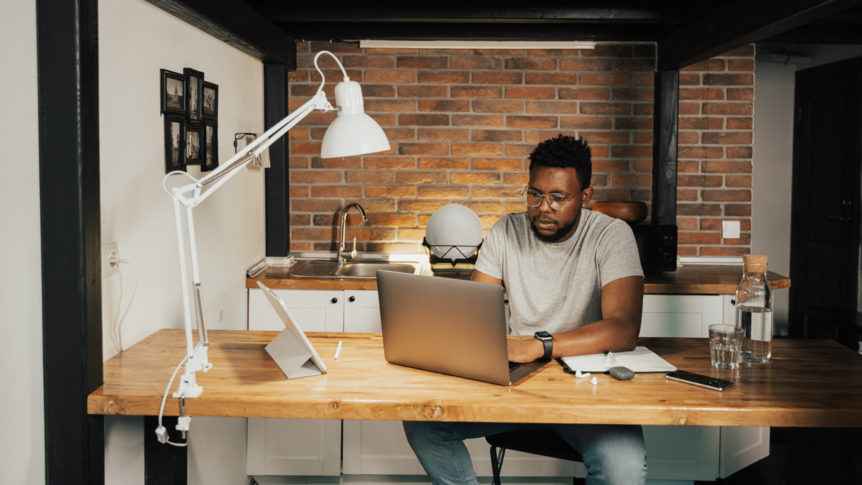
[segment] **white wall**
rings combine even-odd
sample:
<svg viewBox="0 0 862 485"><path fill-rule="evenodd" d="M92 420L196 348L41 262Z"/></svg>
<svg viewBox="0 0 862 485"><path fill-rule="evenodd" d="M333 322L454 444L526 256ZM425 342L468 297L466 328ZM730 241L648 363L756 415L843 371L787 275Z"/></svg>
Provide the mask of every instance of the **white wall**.
<svg viewBox="0 0 862 485"><path fill-rule="evenodd" d="M44 484L44 444L42 364L41 263L37 96L36 35L35 3L31 0L13 0L4 2L0 23L0 141L0 254L1 281L0 286L0 386L4 396L0 401L3 431L0 435L0 483Z"/></svg>
<svg viewBox="0 0 862 485"><path fill-rule="evenodd" d="M262 132L263 120L263 70L260 62L142 0L100 0L99 15L101 229L103 243L116 241L123 261L119 275L103 279L104 358L117 354L111 338L111 328L120 308L125 308L135 287L134 299L122 326L124 349L161 328L182 328L182 314L177 247L171 198L161 190L164 171L164 126L159 110L159 68L180 72L187 66L204 72L206 80L219 85L218 138L220 163L233 155L233 132ZM209 329L245 329L246 322L245 269L265 255L263 171L245 169L194 211L206 320ZM189 450L189 483L245 484L245 419L192 419L192 445ZM143 439L155 439L152 430L142 430L142 418L106 418L106 483L143 483ZM199 178L198 166L188 172ZM122 278L122 303L118 303Z"/></svg>
<svg viewBox="0 0 862 485"><path fill-rule="evenodd" d="M765 60L759 49L756 67L753 166L752 253L769 254L769 270L790 276L790 241L792 174L793 122L795 75L797 70L838 61L862 55L862 45L820 45L804 47L807 55L796 58ZM786 335L788 322L789 290L776 290L774 295L776 335Z"/></svg>

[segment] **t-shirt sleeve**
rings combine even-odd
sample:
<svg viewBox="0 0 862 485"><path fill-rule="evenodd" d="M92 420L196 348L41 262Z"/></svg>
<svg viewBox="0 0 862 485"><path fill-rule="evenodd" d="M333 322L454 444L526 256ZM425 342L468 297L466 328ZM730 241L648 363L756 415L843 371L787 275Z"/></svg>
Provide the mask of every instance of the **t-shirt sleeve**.
<svg viewBox="0 0 862 485"><path fill-rule="evenodd" d="M480 249L477 261L474 267L476 270L493 278L502 280L503 274L503 256L505 249L506 218L504 217L492 226L487 235Z"/></svg>
<svg viewBox="0 0 862 485"><path fill-rule="evenodd" d="M602 286L621 278L631 276L643 276L643 271L640 262L639 254L632 230L627 224L620 220L614 220L604 231L598 244L597 261L600 272Z"/></svg>

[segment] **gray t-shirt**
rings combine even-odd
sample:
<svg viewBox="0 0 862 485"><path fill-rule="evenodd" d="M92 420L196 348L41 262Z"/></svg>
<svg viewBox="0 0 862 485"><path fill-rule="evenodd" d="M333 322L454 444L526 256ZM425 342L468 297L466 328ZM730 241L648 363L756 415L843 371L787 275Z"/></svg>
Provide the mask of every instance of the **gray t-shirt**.
<svg viewBox="0 0 862 485"><path fill-rule="evenodd" d="M601 288L613 280L628 276L643 276L639 255L632 231L625 222L591 210L582 210L580 221L575 233L567 240L557 243L543 242L533 233L527 213L510 214L498 221L490 230L481 248L475 269L489 276L502 280L509 299L509 332L513 334L530 335L543 329L552 333L567 331L602 318L601 305Z"/></svg>

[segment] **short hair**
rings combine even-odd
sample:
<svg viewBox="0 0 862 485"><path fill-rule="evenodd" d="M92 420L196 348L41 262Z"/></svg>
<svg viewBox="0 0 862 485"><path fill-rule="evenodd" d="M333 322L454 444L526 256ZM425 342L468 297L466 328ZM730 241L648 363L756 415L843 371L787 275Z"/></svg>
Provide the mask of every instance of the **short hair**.
<svg viewBox="0 0 862 485"><path fill-rule="evenodd" d="M530 170L534 166L539 166L565 168L573 168L576 173L581 184L581 191L589 187L591 178L591 153L587 142L582 138L576 138L560 134L556 137L540 142L530 155Z"/></svg>

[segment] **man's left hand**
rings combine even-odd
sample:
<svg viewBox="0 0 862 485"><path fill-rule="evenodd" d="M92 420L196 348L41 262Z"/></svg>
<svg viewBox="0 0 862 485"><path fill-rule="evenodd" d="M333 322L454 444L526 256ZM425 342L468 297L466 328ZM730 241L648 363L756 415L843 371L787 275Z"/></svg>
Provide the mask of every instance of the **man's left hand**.
<svg viewBox="0 0 862 485"><path fill-rule="evenodd" d="M512 362L524 363L534 361L544 356L544 348L543 343L532 336L510 336L508 338L508 360Z"/></svg>

